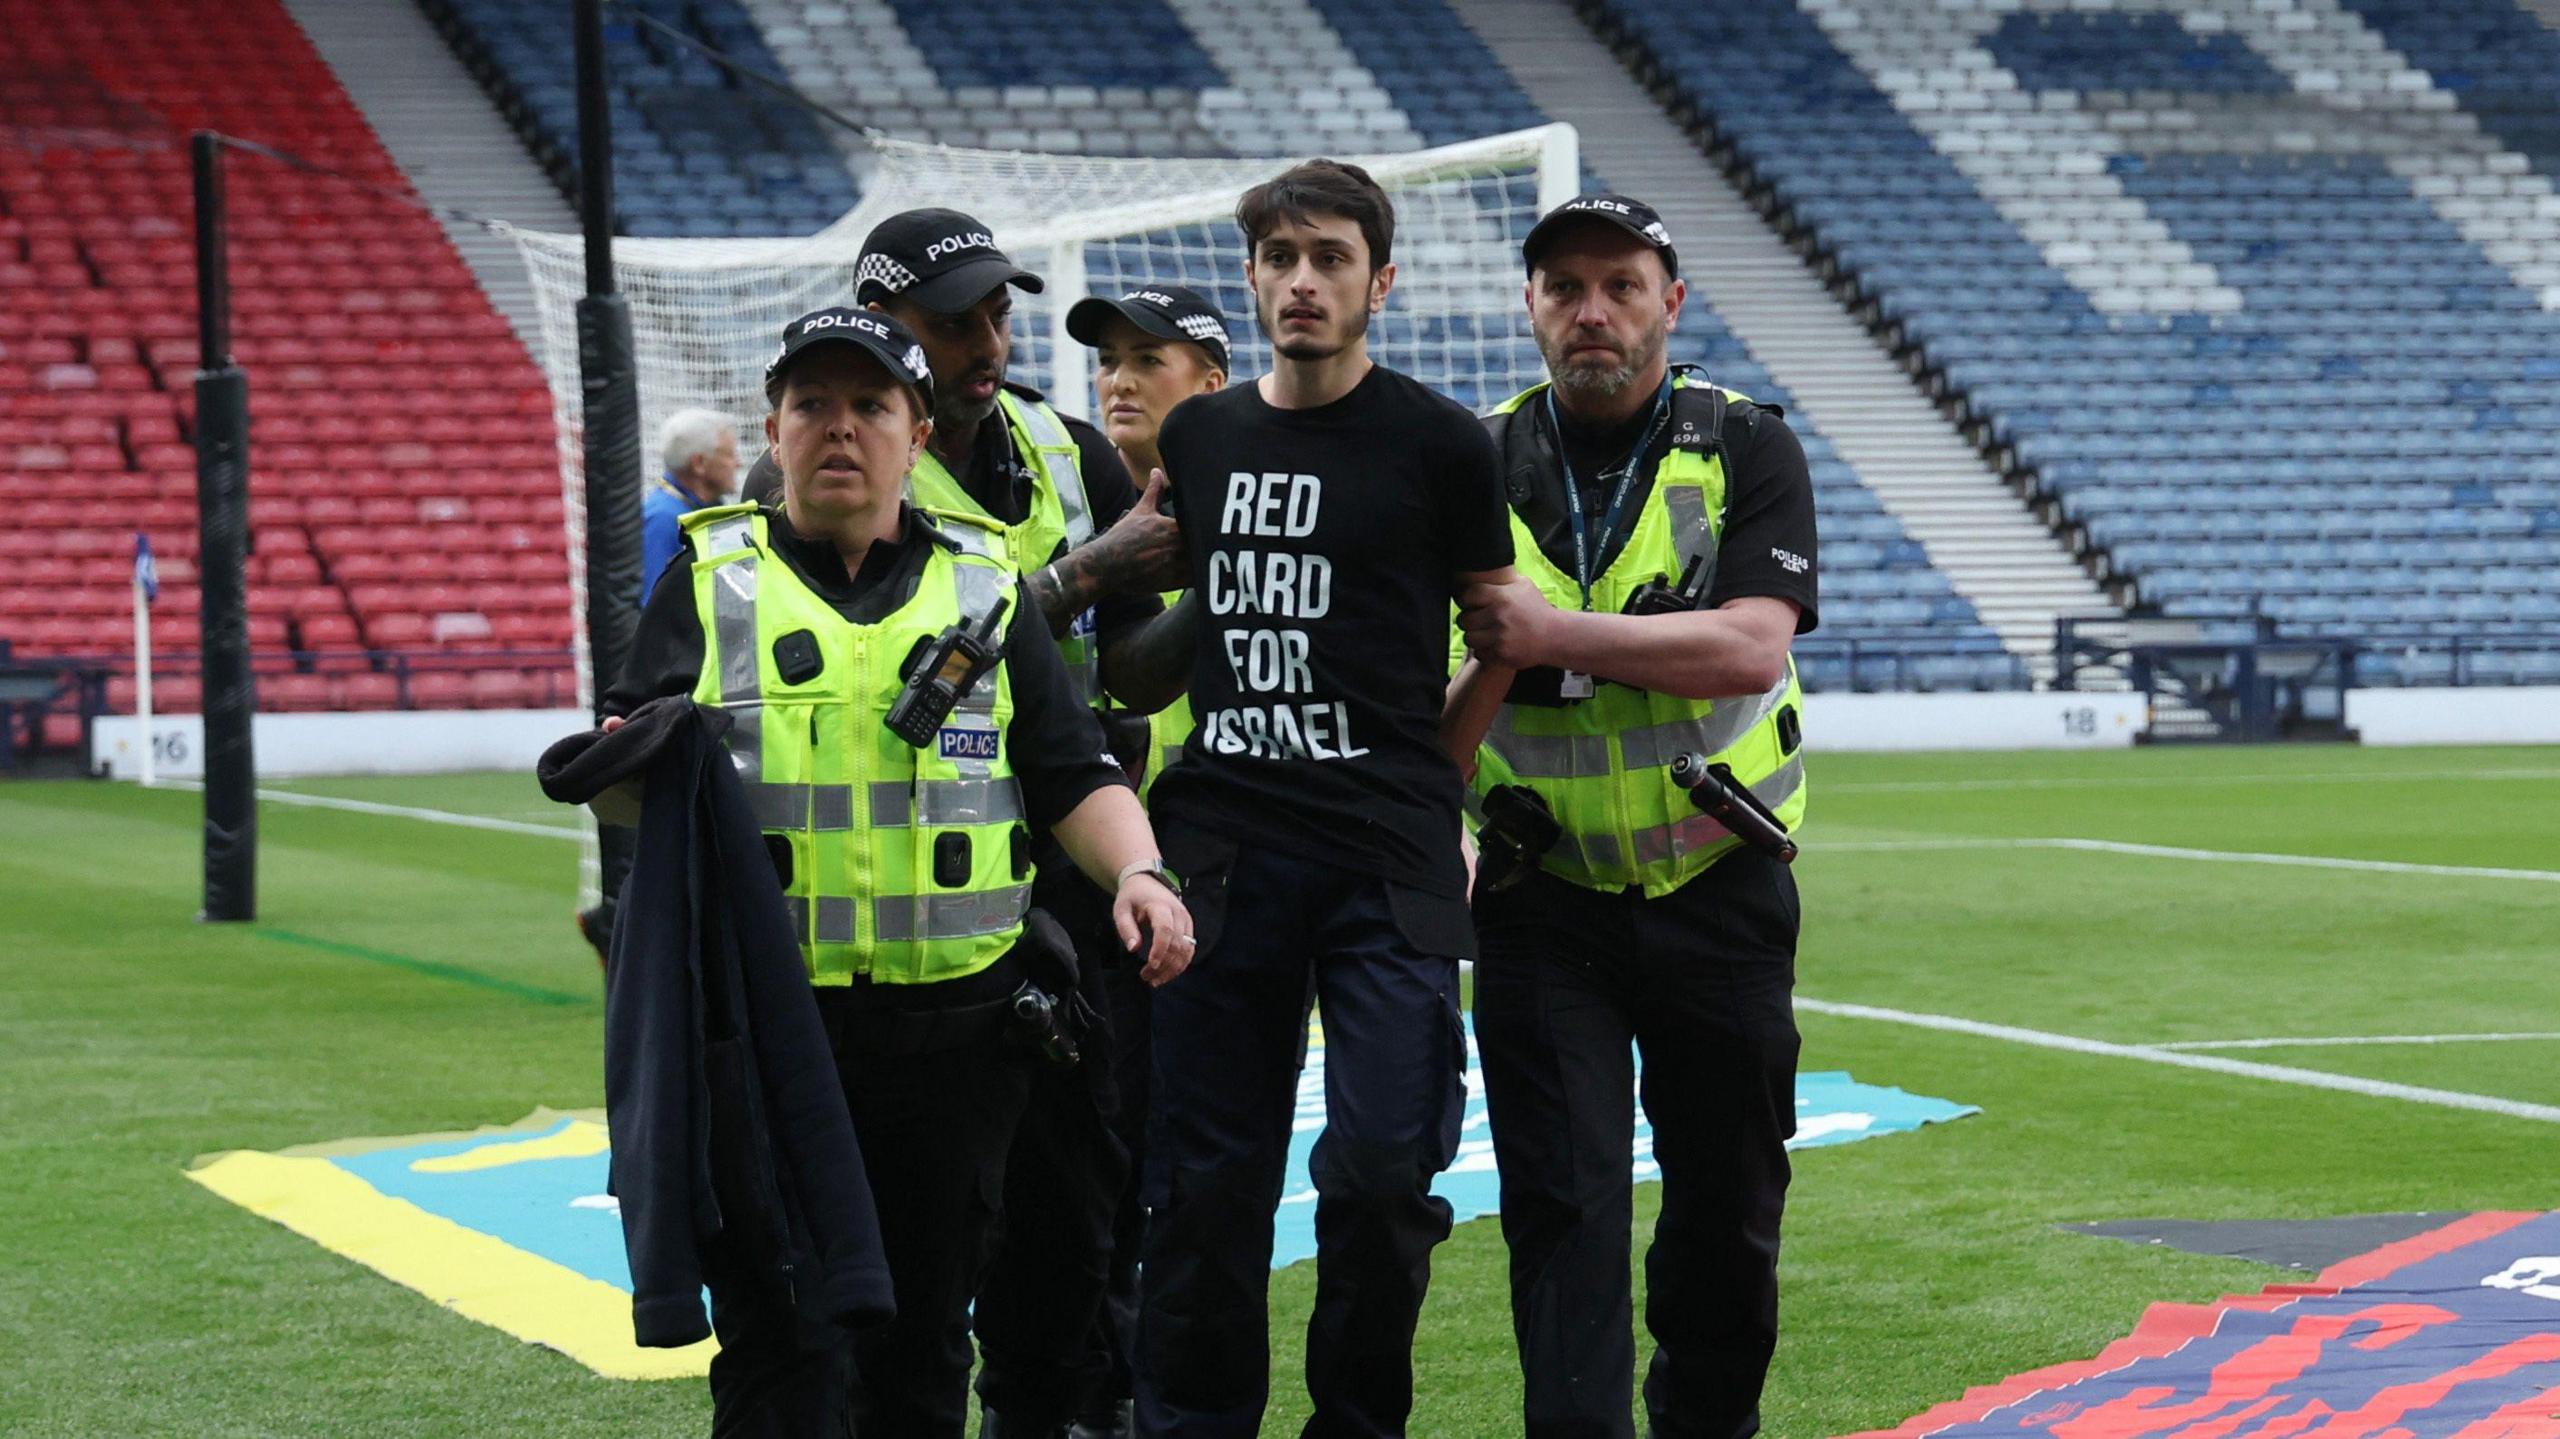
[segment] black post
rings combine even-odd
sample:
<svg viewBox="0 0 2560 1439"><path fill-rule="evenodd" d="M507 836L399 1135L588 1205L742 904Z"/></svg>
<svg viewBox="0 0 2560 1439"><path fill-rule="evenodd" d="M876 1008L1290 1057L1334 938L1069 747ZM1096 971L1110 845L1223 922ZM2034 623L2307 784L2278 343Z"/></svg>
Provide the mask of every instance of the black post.
<svg viewBox="0 0 2560 1439"><path fill-rule="evenodd" d="M201 920L254 920L256 904L256 797L252 727L256 704L246 610L245 571L248 546L248 389L246 375L231 359L224 195L219 136L197 131L192 142L201 367L194 381L199 518L200 640L203 670L204 752L204 896Z"/></svg>
<svg viewBox="0 0 2560 1439"><path fill-rule="evenodd" d="M590 672L598 695L619 676L637 627L640 572L642 457L633 332L627 301L617 293L612 257L613 212L611 112L600 0L576 0L575 58L578 87L580 183L587 289L576 310L581 376L586 527L585 606ZM631 831L608 825L599 829L601 896L607 906L613 905L630 862Z"/></svg>

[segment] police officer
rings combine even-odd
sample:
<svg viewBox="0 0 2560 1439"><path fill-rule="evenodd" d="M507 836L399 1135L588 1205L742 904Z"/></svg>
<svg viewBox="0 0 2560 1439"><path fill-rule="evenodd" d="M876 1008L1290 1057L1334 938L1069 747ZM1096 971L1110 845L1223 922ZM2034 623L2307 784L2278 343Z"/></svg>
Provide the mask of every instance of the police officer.
<svg viewBox="0 0 2560 1439"><path fill-rule="evenodd" d="M1008 380L1013 292L1041 293L1043 281L1012 263L981 222L956 210L920 209L885 218L866 238L857 264L858 300L901 320L919 335L937 383L936 433L909 478L914 502L934 512L968 516L994 526L1087 702L1102 709L1122 637L1157 611L1156 593L1181 573L1179 529L1137 490L1110 445L1090 424L1061 417L1037 392ZM1126 1184L1128 1153L1109 1123L1116 1078L1111 1043L1097 1033L1084 1063L1037 1086L1010 1165L1001 1244L974 1313L984 1364L978 1384L986 1439L1045 1439L1062 1431L1105 1374L1089 1336L1107 1287L1115 1203ZM1097 1019L1108 1010L1105 973L1121 964L1104 899L1052 845L1036 848L1035 902L1060 918L1077 948L1085 1016ZM1133 719L1105 721L1115 754L1133 763L1143 756L1144 725Z"/></svg>
<svg viewBox="0 0 2560 1439"><path fill-rule="evenodd" d="M1519 562L1537 590L1472 593L1460 626L1478 658L1522 670L1480 754L1473 782L1478 810L1553 843L1505 886L1501 836L1489 832L1474 903L1480 938L1474 1012L1499 1173L1528 1436L1629 1436L1633 1356L1629 1269L1632 1040L1664 1190L1648 1264L1647 1323L1658 1345L1642 1392L1654 1435L1734 1439L1759 1433L1758 1398L1777 1333L1776 1265L1798 1047L1791 997L1799 907L1789 868L1697 811L1667 766L1682 752L1722 763L1787 825L1802 819L1806 795L1791 637L1815 625L1815 521L1806 461L1778 412L1666 365L1665 342L1686 298L1673 243L1652 209L1621 195L1571 200L1538 222L1524 242L1529 312L1551 379L1502 405L1486 420L1500 444ZM1552 815L1552 827L1518 820L1523 801Z"/></svg>
<svg viewBox="0 0 2560 1439"><path fill-rule="evenodd" d="M1012 1029L1028 966L1016 949L1031 901L1026 827L1043 828L1105 893L1120 944L1134 949L1146 933L1145 977L1160 984L1188 963L1190 919L1166 880L1150 830L1009 559L1000 531L965 519L934 519L904 501L907 475L931 434L935 385L921 344L894 318L834 308L794 320L766 374L767 435L784 481L781 505L714 507L684 519L685 551L645 608L629 671L605 707L619 714L654 696L687 693L734 716L729 748L766 825L872 1180L898 1316L853 1340L850 1390L833 1355L800 1351L791 1338L727 1328L713 1387L723 1433L746 1431L749 1415L772 1416L776 1432L836 1432L846 1422L866 1436L959 1436L965 1431L970 1305L985 1267L1009 1146L1033 1083L1032 1060ZM885 724L911 680L968 668L932 661L957 628L1004 642L972 687L916 741Z"/></svg>
<svg viewBox="0 0 2560 1439"><path fill-rule="evenodd" d="M1066 314L1068 334L1096 351L1094 386L1099 422L1134 483L1159 496L1164 485L1157 436L1165 416L1181 400L1222 389L1229 371L1229 336L1219 311L1196 292L1180 286L1148 283L1114 298L1096 295L1080 300ZM1144 1134L1149 1095L1151 1027L1148 989L1123 966L1104 971L1117 1089L1112 1126L1131 1156L1131 1176L1121 1193L1115 1213L1109 1287L1091 1347L1102 1375L1069 1433L1071 1439L1124 1439L1129 1432L1137 1297L1137 1268L1144 1235L1144 1213L1135 1177L1144 1164ZM1148 716L1149 742L1139 789L1142 800L1192 731L1192 712L1186 695ZM1180 598L1176 590L1162 597L1169 606Z"/></svg>

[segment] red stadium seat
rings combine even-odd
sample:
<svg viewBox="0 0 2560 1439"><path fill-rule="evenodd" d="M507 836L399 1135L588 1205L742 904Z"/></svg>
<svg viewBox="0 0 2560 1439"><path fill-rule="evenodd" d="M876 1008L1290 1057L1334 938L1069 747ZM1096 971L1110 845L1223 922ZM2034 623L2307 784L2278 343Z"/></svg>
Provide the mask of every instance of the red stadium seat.
<svg viewBox="0 0 2560 1439"><path fill-rule="evenodd" d="M260 681L258 698L261 709L272 712L297 712L327 710L333 706L332 680L326 676L292 673L266 677Z"/></svg>
<svg viewBox="0 0 2560 1439"><path fill-rule="evenodd" d="M532 687L523 673L513 670L483 670L470 674L470 705L475 708L525 708L530 701Z"/></svg>
<svg viewBox="0 0 2560 1439"><path fill-rule="evenodd" d="M471 692L469 678L459 671L412 671L407 684L411 707L422 709L455 709L469 707Z"/></svg>

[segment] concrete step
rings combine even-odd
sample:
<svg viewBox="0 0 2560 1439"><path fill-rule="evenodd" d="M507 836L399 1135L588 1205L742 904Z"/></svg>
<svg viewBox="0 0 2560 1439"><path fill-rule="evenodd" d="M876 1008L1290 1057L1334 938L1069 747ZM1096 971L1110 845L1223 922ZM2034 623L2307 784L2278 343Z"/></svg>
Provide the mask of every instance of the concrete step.
<svg viewBox="0 0 2560 1439"><path fill-rule="evenodd" d="M425 200L437 206L541 230L574 231L578 222L572 209L413 0L286 0L286 8L336 75L390 154ZM482 289L538 358L542 341L533 290L514 243L478 224L447 219L443 226Z"/></svg>

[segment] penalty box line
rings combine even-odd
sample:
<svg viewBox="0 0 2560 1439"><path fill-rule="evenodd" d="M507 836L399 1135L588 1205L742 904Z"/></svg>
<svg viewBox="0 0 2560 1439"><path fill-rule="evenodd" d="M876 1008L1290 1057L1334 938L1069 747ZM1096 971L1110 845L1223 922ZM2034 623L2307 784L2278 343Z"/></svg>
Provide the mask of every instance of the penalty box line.
<svg viewBox="0 0 2560 1439"><path fill-rule="evenodd" d="M448 811L264 788L254 791L259 801L421 821L506 833L578 840L583 838L583 829L573 825L549 825ZM154 787L196 791L204 789L200 780L156 780Z"/></svg>
<svg viewBox="0 0 2560 1439"><path fill-rule="evenodd" d="M2560 1125L2560 1108L2487 1095L2403 1084L2149 1045L2124 1044L1952 1016L1799 997L1794 1001L1798 1009L1825 1015L1882 1022L2093 1056L2123 1059L2291 1085L2497 1115Z"/></svg>
<svg viewBox="0 0 2560 1439"><path fill-rule="evenodd" d="M2467 866L2266 852L2229 851L2113 841L2079 837L1941 837L1921 839L1823 843L1816 839L1805 847L1815 853L1871 853L2022 849L2046 849L2221 863L2240 863L2364 872L2560 883L2560 870Z"/></svg>
<svg viewBox="0 0 2560 1439"><path fill-rule="evenodd" d="M2242 1039L2159 1041L2150 1047L2168 1050L2224 1050L2308 1047L2338 1047L2436 1045L2471 1043L2560 1041L2560 1032L2478 1032L2442 1034L2298 1037L2269 1036Z"/></svg>

